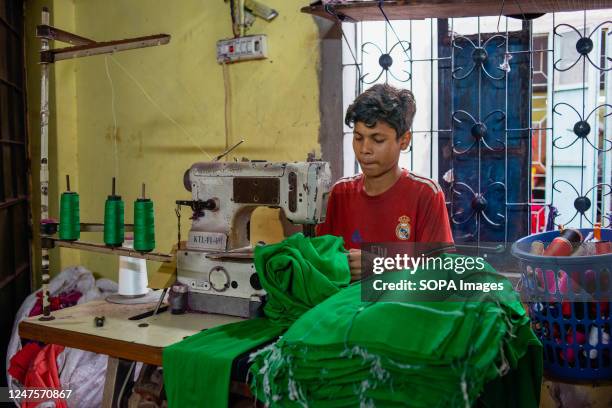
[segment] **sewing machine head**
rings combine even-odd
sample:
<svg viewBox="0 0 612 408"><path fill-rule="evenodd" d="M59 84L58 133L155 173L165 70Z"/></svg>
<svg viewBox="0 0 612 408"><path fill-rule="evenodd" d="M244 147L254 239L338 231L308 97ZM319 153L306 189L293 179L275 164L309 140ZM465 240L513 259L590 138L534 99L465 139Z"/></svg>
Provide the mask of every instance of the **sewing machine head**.
<svg viewBox="0 0 612 408"><path fill-rule="evenodd" d="M186 248L205 250L229 250L249 245L248 226L252 212L259 206L277 207L283 210L288 220L295 224L316 224L324 221L326 203L331 180L328 162L273 163L269 162L210 162L194 164L184 175L184 186L191 192L193 202L201 202L203 208L199 211L195 208L192 226Z"/></svg>
<svg viewBox="0 0 612 408"><path fill-rule="evenodd" d="M299 224L316 224L324 221L327 199L331 183L329 164L325 162L276 163L259 161L247 162L213 162L195 163L184 175L184 185L192 194L192 201L181 203L190 205L194 213L186 249L179 252L177 265L179 281L189 286L189 306L193 310L250 317L264 293L259 283L252 261L252 253L237 250L249 247L249 224L252 212L261 206L281 208L290 223Z"/></svg>

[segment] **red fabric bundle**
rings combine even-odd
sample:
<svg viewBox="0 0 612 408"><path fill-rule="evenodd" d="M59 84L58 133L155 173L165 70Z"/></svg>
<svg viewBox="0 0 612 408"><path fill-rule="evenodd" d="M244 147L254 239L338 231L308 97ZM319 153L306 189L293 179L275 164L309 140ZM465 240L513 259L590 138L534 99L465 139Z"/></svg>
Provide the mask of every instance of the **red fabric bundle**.
<svg viewBox="0 0 612 408"><path fill-rule="evenodd" d="M21 384L25 383L26 374L33 361L42 349L42 348L38 343L32 342L26 345L10 359L10 364L7 372L14 378L18 380Z"/></svg>
<svg viewBox="0 0 612 408"><path fill-rule="evenodd" d="M60 390L62 389L59 377L57 365L57 356L64 350L64 346L49 344L44 347L36 356L31 366L26 375L24 385L28 388L50 388ZM26 402L22 403L22 408L35 408L41 401L35 402ZM67 408L66 402L62 399L55 399L56 408Z"/></svg>

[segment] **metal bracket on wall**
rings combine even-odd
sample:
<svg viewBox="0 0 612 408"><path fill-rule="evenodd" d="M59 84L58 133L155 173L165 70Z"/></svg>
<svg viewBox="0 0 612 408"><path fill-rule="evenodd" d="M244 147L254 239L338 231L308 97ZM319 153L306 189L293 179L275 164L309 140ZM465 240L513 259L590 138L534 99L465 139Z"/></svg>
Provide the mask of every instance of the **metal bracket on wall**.
<svg viewBox="0 0 612 408"><path fill-rule="evenodd" d="M40 51L40 58L42 63L52 63L62 60L111 53L128 50L168 44L170 40L170 35L166 34L158 34L154 35L113 41L99 42L47 25L37 25L36 37L50 40L54 40L72 44L74 46L56 49L44 50Z"/></svg>

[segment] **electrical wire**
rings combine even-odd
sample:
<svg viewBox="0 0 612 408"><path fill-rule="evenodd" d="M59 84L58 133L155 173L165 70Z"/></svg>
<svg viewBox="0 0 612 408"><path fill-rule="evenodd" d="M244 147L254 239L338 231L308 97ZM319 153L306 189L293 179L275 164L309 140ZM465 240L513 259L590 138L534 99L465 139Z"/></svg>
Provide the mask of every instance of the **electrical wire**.
<svg viewBox="0 0 612 408"><path fill-rule="evenodd" d="M496 30L499 34L499 26L501 18L502 17L505 3L505 0L502 0L502 3L500 11L498 18Z"/></svg>
<svg viewBox="0 0 612 408"><path fill-rule="evenodd" d="M354 67L355 65L358 74L357 78L360 82L361 78L361 73L360 64L359 64L351 46L342 27L342 24L345 18L341 18L335 11L331 5L325 5L325 11L329 14L335 18L339 26L343 39L347 46L349 52L354 62Z"/></svg>
<svg viewBox="0 0 612 408"><path fill-rule="evenodd" d="M236 31L236 24L235 5L235 0L230 0L230 13L232 25L232 32L234 36L234 37L238 37L239 35Z"/></svg>
<svg viewBox="0 0 612 408"><path fill-rule="evenodd" d="M526 16L518 0L514 0L514 1L518 7L521 14L523 18L523 20L527 20Z"/></svg>
<svg viewBox="0 0 612 408"><path fill-rule="evenodd" d="M378 5L379 8L388 26L390 27L407 58L410 59L410 57L407 50L404 46L402 41L397 33L394 28L386 14L383 7L384 0L379 0Z"/></svg>

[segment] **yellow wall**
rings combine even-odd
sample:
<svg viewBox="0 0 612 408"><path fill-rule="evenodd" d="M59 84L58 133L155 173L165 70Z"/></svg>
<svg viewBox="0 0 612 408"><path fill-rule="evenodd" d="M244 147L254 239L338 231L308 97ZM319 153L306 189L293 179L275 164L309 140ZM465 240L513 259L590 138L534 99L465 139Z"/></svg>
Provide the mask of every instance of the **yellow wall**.
<svg viewBox="0 0 612 408"><path fill-rule="evenodd" d="M168 45L119 53L111 57L97 56L57 63L54 82L55 102L51 107L57 116L54 132L56 150L52 159L52 215L57 217L58 185L64 190L64 174L69 171L81 197L81 221L86 222L102 222L105 197L109 194L114 168L112 93L105 62L114 86L114 102L117 122L118 190L126 202L126 222L132 222L133 201L139 195L141 182L147 183L147 193L155 202L157 251L168 252L176 240L175 200L191 198L182 183L183 174L192 163L209 159L201 150L213 157L225 148L223 67L216 63L216 40L232 36L228 5L221 1L182 0L178 2L155 0L129 1L56 0L51 2L56 25L100 41L164 33L173 37ZM276 161L305 159L309 151L319 152L318 137L319 124L317 67L319 55L319 39L316 25L312 18L299 12L302 0L267 0L266 3L279 11L279 16L270 24L259 19L249 33L268 35L269 59L228 65L231 119L229 144L244 138L246 142L235 151L233 157ZM62 257L52 259L52 271L56 272L67 265L78 263L105 277L116 279L117 259L110 256L61 249ZM260 212L254 223L254 239L275 240L281 238L277 212L270 210ZM39 138L37 121L38 103L36 60L28 60L31 140ZM28 2L28 25L37 24L41 2ZM100 242L101 234L83 233L81 239ZM29 57L36 56L37 42L28 39ZM188 211L183 210L183 237L189 229ZM38 166L34 171L34 196L38 195ZM118 64L122 66L140 85L136 84ZM149 101L141 86L154 102ZM173 124L166 115L180 124Z"/></svg>

